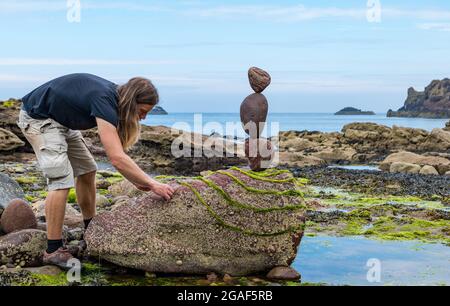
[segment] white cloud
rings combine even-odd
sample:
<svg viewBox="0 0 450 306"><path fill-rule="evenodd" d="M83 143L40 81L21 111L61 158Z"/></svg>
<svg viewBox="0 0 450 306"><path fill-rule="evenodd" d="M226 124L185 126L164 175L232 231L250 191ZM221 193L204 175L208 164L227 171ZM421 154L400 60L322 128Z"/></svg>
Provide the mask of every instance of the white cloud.
<svg viewBox="0 0 450 306"><path fill-rule="evenodd" d="M257 18L261 19L266 18L277 21L286 21L290 22L305 21L326 18L366 19L367 9L365 6L350 8L324 7L308 7L301 5L290 6L274 5L225 5L213 7L198 7L187 10L187 14L200 17L211 18ZM383 18L406 18L426 20L450 20L450 10L424 9L400 9L381 6L381 13Z"/></svg>
<svg viewBox="0 0 450 306"><path fill-rule="evenodd" d="M439 31L450 32L450 23L423 23L418 25L418 28L424 30L435 30Z"/></svg>
<svg viewBox="0 0 450 306"><path fill-rule="evenodd" d="M0 13L21 12L44 11L56 11L67 10L66 3L65 1L19 1L4 1L0 1Z"/></svg>
<svg viewBox="0 0 450 306"><path fill-rule="evenodd" d="M45 12L60 11L67 11L67 1L63 0L53 1L38 1L18 0L14 1L0 0L0 13L21 12L30 12L41 11ZM89 1L81 0L81 8L88 10L122 10L145 11L147 12L152 11L160 11L167 9L163 7L154 5L145 5L127 2L107 1L102 3L97 1Z"/></svg>
<svg viewBox="0 0 450 306"><path fill-rule="evenodd" d="M114 60L92 59L76 59L54 58L0 58L0 66L59 66L82 65L86 66L99 65L164 65L180 63L178 61L160 60L161 61L153 60Z"/></svg>
<svg viewBox="0 0 450 306"><path fill-rule="evenodd" d="M414 10L410 10L390 8L383 8L382 11L383 16L394 18L401 18L399 17L427 20L450 20L450 10L437 10L424 9L422 10L418 9Z"/></svg>
<svg viewBox="0 0 450 306"><path fill-rule="evenodd" d="M309 7L302 5L282 5L278 4L270 5L265 4L257 5L227 5L211 6L199 1L190 1L178 2L177 5L161 2L157 4L144 4L135 2L115 1L92 1L81 0L82 9L91 10L122 10L146 12L159 12L164 11L179 14L203 18L251 18L266 19L270 21L277 21L298 22L319 19L342 18L361 20L365 20L367 11L363 1L361 6L343 8L335 7ZM0 0L0 13L43 11L47 12L58 11L67 11L66 0L50 1L42 1L18 0L14 1ZM388 7L382 6L382 18L415 19L430 21L441 21L450 20L450 10L428 9L412 9Z"/></svg>
<svg viewBox="0 0 450 306"><path fill-rule="evenodd" d="M6 74L0 74L0 81L3 82L23 83L26 82L39 82L47 80L49 80L48 78L41 76L20 75Z"/></svg>
<svg viewBox="0 0 450 306"><path fill-rule="evenodd" d="M302 5L289 6L248 5L235 5L233 6L222 6L206 8L198 8L187 10L186 14L202 17L210 17L214 18L219 17L232 18L241 17L250 18L248 17L259 18L270 18L270 20L285 21L304 21L322 18L345 18L362 19L366 17L366 9L362 8L357 8L345 9L333 7L309 8Z"/></svg>
<svg viewBox="0 0 450 306"><path fill-rule="evenodd" d="M331 93L379 92L380 90L384 92L403 92L410 84L400 81L394 82L383 78L379 78L368 80L356 77L335 77L327 75L319 75L313 77L309 76L287 77L276 78L267 90L268 92L277 93L322 93L326 92ZM249 93L250 88L246 77L238 77L230 79L225 79L219 75L212 75L207 78L194 75L171 75L141 75L152 80L156 86L179 90L180 89L203 94L220 94L224 93L228 94L232 93L245 95ZM38 76L28 75L0 74L0 81L16 85L32 83L35 84L45 82L61 75L42 75ZM110 75L105 77L116 83L124 83L133 76L131 75L127 76L123 75Z"/></svg>

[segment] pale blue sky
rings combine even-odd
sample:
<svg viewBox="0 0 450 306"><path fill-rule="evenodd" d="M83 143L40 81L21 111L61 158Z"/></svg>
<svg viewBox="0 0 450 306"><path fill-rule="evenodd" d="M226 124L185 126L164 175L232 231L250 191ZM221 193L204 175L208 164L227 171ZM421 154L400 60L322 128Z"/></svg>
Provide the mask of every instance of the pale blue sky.
<svg viewBox="0 0 450 306"><path fill-rule="evenodd" d="M120 83L134 76L144 76L152 79L160 90L162 106L171 112L237 112L242 101L251 92L246 75L249 66L260 66L272 73L273 83L266 93L271 105L271 112L333 112L345 106L352 106L382 112L400 107L405 99L407 89L410 85L422 90L432 79L450 78L450 1L393 1L381 0L381 23L369 23L366 17L367 0L333 1L304 0L294 1L207 0L197 1L127 1L81 0L81 23L67 22L67 0L39 1L0 1L0 99L22 96L35 87L55 77L74 72L89 72Z"/></svg>

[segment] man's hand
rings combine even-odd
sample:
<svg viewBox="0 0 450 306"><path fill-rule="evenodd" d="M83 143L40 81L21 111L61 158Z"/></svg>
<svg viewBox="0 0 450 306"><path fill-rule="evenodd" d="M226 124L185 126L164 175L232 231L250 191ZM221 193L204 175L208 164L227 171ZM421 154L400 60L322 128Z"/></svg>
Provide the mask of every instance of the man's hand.
<svg viewBox="0 0 450 306"><path fill-rule="evenodd" d="M172 198L173 194L176 191L169 185L160 183L156 181L154 181L151 186L147 187L151 190L144 190L145 191L152 191L156 194L162 197L166 200L168 201ZM140 187L139 189L143 190Z"/></svg>

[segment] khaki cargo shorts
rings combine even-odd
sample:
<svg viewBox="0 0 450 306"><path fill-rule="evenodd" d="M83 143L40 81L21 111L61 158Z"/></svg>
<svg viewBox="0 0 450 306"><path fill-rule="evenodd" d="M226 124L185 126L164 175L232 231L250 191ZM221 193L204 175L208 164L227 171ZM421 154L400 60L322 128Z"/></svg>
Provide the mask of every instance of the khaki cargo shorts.
<svg viewBox="0 0 450 306"><path fill-rule="evenodd" d="M80 131L75 131L65 127L52 119L37 120L31 117L22 109L19 116L18 125L26 138L32 146L37 158L39 165L47 180L48 187L49 191L73 188L75 184L75 178L85 174L93 172L97 170L97 165L84 140Z"/></svg>

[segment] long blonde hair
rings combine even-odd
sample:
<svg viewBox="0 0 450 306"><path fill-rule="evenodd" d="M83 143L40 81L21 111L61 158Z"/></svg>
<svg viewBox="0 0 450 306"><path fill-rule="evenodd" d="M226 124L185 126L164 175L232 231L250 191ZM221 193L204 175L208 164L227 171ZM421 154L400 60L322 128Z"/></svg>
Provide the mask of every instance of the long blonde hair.
<svg viewBox="0 0 450 306"><path fill-rule="evenodd" d="M140 127L138 109L138 104L155 105L159 103L159 96L157 90L150 80L140 77L136 77L129 80L126 84L119 86L117 90L119 99L118 103L119 123L117 128L120 140L125 151L127 151L139 140L140 134Z"/></svg>

